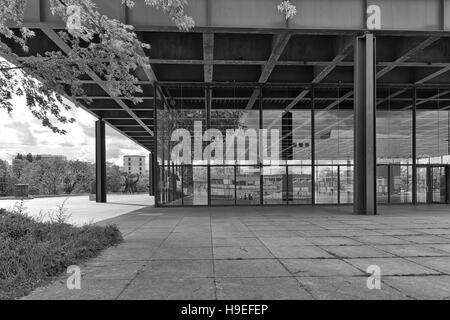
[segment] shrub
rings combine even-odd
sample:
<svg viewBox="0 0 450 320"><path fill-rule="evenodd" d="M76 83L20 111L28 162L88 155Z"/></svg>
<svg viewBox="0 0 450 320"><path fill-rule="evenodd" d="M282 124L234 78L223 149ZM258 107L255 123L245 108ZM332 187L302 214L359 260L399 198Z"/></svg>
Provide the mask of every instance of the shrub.
<svg viewBox="0 0 450 320"><path fill-rule="evenodd" d="M100 226L88 225L77 227L59 221L47 222L40 222L23 214L11 212L0 209L0 299L13 299L27 294L34 288L47 282L52 278L66 271L67 266L80 264L87 259L96 256L104 249L110 246L116 245L123 241L121 233L115 225Z"/></svg>

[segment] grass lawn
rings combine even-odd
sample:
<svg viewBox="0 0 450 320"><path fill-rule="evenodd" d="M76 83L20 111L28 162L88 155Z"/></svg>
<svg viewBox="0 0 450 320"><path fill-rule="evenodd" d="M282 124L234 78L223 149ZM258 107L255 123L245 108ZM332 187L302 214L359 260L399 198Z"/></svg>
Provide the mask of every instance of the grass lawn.
<svg viewBox="0 0 450 320"><path fill-rule="evenodd" d="M112 225L105 226L87 225L80 227L76 227L68 224L63 221L43 222L20 213L6 211L0 208L0 299L13 299L26 295L35 288L48 282L54 277L66 272L68 265L78 265L89 258L95 257L104 249L118 244L123 241L122 235L116 226Z"/></svg>

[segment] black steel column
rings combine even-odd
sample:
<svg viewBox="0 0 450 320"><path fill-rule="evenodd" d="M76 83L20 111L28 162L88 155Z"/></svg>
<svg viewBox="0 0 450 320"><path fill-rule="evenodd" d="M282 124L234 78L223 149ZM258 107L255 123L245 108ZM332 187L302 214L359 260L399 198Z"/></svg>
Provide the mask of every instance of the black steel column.
<svg viewBox="0 0 450 320"><path fill-rule="evenodd" d="M206 127L207 130L211 128L211 106L212 100L211 89L209 85L207 85L205 89L206 117L207 115ZM210 154L208 155L207 164L207 205L211 207L211 169ZM202 144L202 151L203 149L203 142Z"/></svg>
<svg viewBox="0 0 450 320"><path fill-rule="evenodd" d="M311 140L310 144L311 154L310 159L311 157L311 204L314 205L315 203L315 89L313 85L311 88Z"/></svg>
<svg viewBox="0 0 450 320"><path fill-rule="evenodd" d="M155 160L154 153L149 153L149 195L151 196L155 196L155 180L156 178L155 173L155 169L154 162Z"/></svg>
<svg viewBox="0 0 450 320"><path fill-rule="evenodd" d="M96 149L96 202L101 203L107 203L106 177L106 158L105 135L105 122L101 119L96 121L95 125Z"/></svg>
<svg viewBox="0 0 450 320"><path fill-rule="evenodd" d="M447 165L445 169L446 179L446 193L447 191L446 199L446 203L449 204L450 202L450 165Z"/></svg>
<svg viewBox="0 0 450 320"><path fill-rule="evenodd" d="M157 98L158 100L157 91L157 83L153 83L153 102L154 124L153 129L154 135L153 140L152 164L153 180L154 206L158 207L160 199L159 200L160 190L160 186L159 188L161 177L159 173L158 160L158 154L157 154L159 142L158 137L158 127Z"/></svg>
<svg viewBox="0 0 450 320"><path fill-rule="evenodd" d="M259 101L258 105L259 115L259 121L258 142L259 140L258 147L258 165L260 169L260 205L264 204L264 165L262 157L264 153L264 150L262 150L262 137L261 133L263 128L263 87L261 84L259 87ZM269 139L270 134L267 131L267 138ZM271 143L273 142L270 139Z"/></svg>
<svg viewBox="0 0 450 320"><path fill-rule="evenodd" d="M375 47L375 39L373 35L369 33L356 38L355 45L354 90L354 159L355 163L354 174L354 213L357 214L376 215L376 105L375 100L376 90Z"/></svg>
<svg viewBox="0 0 450 320"><path fill-rule="evenodd" d="M413 87L412 92L413 107L412 114L412 131L413 129L412 136L412 201L414 205L417 204L417 155L416 148L417 150L416 139L417 132L416 129L416 98L417 96L416 91L416 87Z"/></svg>

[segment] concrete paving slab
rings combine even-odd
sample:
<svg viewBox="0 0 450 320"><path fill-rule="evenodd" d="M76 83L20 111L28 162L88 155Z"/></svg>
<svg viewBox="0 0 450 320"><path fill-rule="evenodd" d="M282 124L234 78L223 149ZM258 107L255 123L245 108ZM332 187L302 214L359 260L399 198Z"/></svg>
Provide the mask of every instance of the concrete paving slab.
<svg viewBox="0 0 450 320"><path fill-rule="evenodd" d="M380 236L355 236L352 238L360 243L362 243L374 245L382 245L401 244L410 244L411 242L400 238L400 237L389 236L387 235L384 235Z"/></svg>
<svg viewBox="0 0 450 320"><path fill-rule="evenodd" d="M320 277L301 277L297 278L304 287L312 294L314 298L322 300L326 299L333 300L396 300L407 299L409 298L400 292L388 286L384 286L382 285L380 290L373 289L373 290L368 289L366 284L367 278L365 277L334 277L330 278Z"/></svg>
<svg viewBox="0 0 450 320"><path fill-rule="evenodd" d="M122 300L203 300L211 300L215 299L215 285L213 279L164 279L152 278L136 277L132 282L120 295L117 299Z"/></svg>
<svg viewBox="0 0 450 320"><path fill-rule="evenodd" d="M446 300L450 299L450 276L431 276L423 277L411 276L409 277L387 277L383 278L383 282L395 288L402 293L415 299L426 300L436 300L434 299Z"/></svg>
<svg viewBox="0 0 450 320"><path fill-rule="evenodd" d="M376 245L375 247L386 252L392 253L394 255L401 257L414 257L435 256L445 256L449 254L441 250L432 248L426 245L420 245L412 244L410 245Z"/></svg>
<svg viewBox="0 0 450 320"><path fill-rule="evenodd" d="M210 247L194 247L196 248L185 247L181 248L177 247L162 247L155 250L154 254L151 258L151 260L191 260L204 259L211 260L213 259L212 248Z"/></svg>
<svg viewBox="0 0 450 320"><path fill-rule="evenodd" d="M282 259L281 261L288 269L293 275L298 276L323 276L327 277L334 276L363 276L365 273L348 263L342 260L336 259L319 259L321 260L313 259Z"/></svg>
<svg viewBox="0 0 450 320"><path fill-rule="evenodd" d="M370 257L392 257L394 254L366 245L360 245L356 246L321 246L322 249L336 257L343 258L347 258Z"/></svg>
<svg viewBox="0 0 450 320"><path fill-rule="evenodd" d="M347 262L361 270L365 272L369 266L375 265L380 267L381 273L382 276L387 275L422 275L439 274L439 272L428 268L421 265L402 258L371 258L369 259L346 259Z"/></svg>
<svg viewBox="0 0 450 320"><path fill-rule="evenodd" d="M118 246L120 247L111 248L103 252L97 257L94 259L97 261L137 261L135 260L145 261L150 259L154 252L154 248L128 248Z"/></svg>
<svg viewBox="0 0 450 320"><path fill-rule="evenodd" d="M450 257L426 257L424 258L410 258L409 260L426 267L430 269L436 270L444 274L450 275Z"/></svg>
<svg viewBox="0 0 450 320"><path fill-rule="evenodd" d="M316 246L268 246L268 248L271 252L276 258L329 258L333 257L331 254Z"/></svg>
<svg viewBox="0 0 450 320"><path fill-rule="evenodd" d="M216 247L233 247L246 246L244 247L253 246L260 246L262 245L261 241L257 238L256 237L252 238L248 237L250 238L213 238L213 246Z"/></svg>
<svg viewBox="0 0 450 320"><path fill-rule="evenodd" d="M216 278L217 298L223 300L296 300L309 300L313 298L299 283L295 278L287 277L275 278Z"/></svg>
<svg viewBox="0 0 450 320"><path fill-rule="evenodd" d="M346 237L337 236L335 237L314 237L306 238L307 240L316 245L337 245L341 246L342 245L361 245L362 243L353 239Z"/></svg>
<svg viewBox="0 0 450 320"><path fill-rule="evenodd" d="M242 277L246 278L251 277L271 277L290 276L289 272L286 269L281 263L274 259L266 259L244 260L219 260L215 259L214 262L214 269L216 277Z"/></svg>
<svg viewBox="0 0 450 320"><path fill-rule="evenodd" d="M269 259L274 257L269 250L262 246L241 246L237 247L218 247L214 248L214 259Z"/></svg>
<svg viewBox="0 0 450 320"><path fill-rule="evenodd" d="M412 243L423 244L450 244L450 238L447 238L435 235L410 235L406 236L398 236L398 238L408 241Z"/></svg>
<svg viewBox="0 0 450 320"><path fill-rule="evenodd" d="M64 279L58 282L50 284L51 285L36 290L29 295L23 298L23 300L115 300L125 288L129 282L129 280L92 279L90 279L81 281L81 289L77 289L69 290Z"/></svg>
<svg viewBox="0 0 450 320"><path fill-rule="evenodd" d="M259 239L264 245L269 246L301 246L312 245L312 242L308 239L296 236L297 237L259 237Z"/></svg>
<svg viewBox="0 0 450 320"><path fill-rule="evenodd" d="M450 217L448 207L396 207L381 206L379 216L352 216L348 207L287 207L277 211L273 207L213 208L159 208L143 207L132 212L133 206L129 206L131 212L99 222L99 224L116 223L124 235L124 243L109 249L82 266L82 292L71 292L65 286L66 274L46 288L37 290L30 298L104 299L339 299L371 299L448 298L450 245L447 241L450 237ZM379 264L382 270L382 290L367 290L365 270L368 264Z"/></svg>
<svg viewBox="0 0 450 320"><path fill-rule="evenodd" d="M80 267L82 274L82 279L99 279L122 280L129 280L133 279L144 266L146 261L101 261L95 260L85 264Z"/></svg>
<svg viewBox="0 0 450 320"><path fill-rule="evenodd" d="M152 260L146 264L140 273L140 276L144 278L160 278L179 279L200 278L213 277L213 260Z"/></svg>

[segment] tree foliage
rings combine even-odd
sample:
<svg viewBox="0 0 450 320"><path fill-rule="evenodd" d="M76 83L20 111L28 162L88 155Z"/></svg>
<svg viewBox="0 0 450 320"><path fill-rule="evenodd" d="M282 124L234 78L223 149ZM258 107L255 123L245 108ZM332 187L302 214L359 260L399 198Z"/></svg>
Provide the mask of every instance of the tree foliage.
<svg viewBox="0 0 450 320"><path fill-rule="evenodd" d="M54 51L21 57L12 49L18 45L24 53L29 53L28 40L36 35L33 31L24 26L24 14L29 0L0 0L0 55L17 65L13 65L5 60L0 61L0 107L10 113L13 109L13 97L18 96L25 96L27 106L35 117L42 121L42 124L57 133L66 133L57 125L73 122L74 118L69 118L63 114L63 110L68 110L72 107L62 96L67 93L73 96L85 96L79 78L94 71L104 82L111 95L127 97L136 103L141 101L135 95L143 91L136 83L137 79L132 72L139 68L145 68L149 66L148 58L142 55L143 49L150 49L149 45L140 41L134 31L133 27L101 14L92 0L48 0L52 14L66 22L70 20L73 6L80 9L80 24L75 28L67 28L57 33L69 48L68 52ZM180 29L187 30L194 26L194 20L185 14L186 0L139 0L168 14ZM122 0L129 7L133 7L136 1ZM81 102L90 102L88 99Z"/></svg>
<svg viewBox="0 0 450 320"><path fill-rule="evenodd" d="M29 52L28 42L36 34L24 25L24 14L30 0L0 0L0 55L9 61L0 60L0 109L5 109L10 115L13 109L13 97L24 96L28 107L33 115L54 132L63 134L67 132L59 125L73 122L74 119L66 116L64 111L69 111L72 105L62 98L64 94L82 97L86 96L79 78L94 72L100 77L111 95L125 97L136 103L141 101L135 95L142 92L142 88L136 83L134 72L137 68L147 68L150 60L142 54L144 50L150 48L149 44L144 43L138 39L133 27L101 14L93 0L47 0L52 14L69 24L73 13L72 8L78 8L80 14L79 25L61 30L58 34L68 47L68 52L56 51L46 52L42 54L33 54ZM184 12L188 0L122 0L122 3L131 8L138 2L142 2L167 14L179 29L186 31L194 27L194 20ZM287 0L280 0L277 9L288 19L292 18L297 12L296 6ZM19 55L13 48L18 46L24 51ZM90 103L89 98L74 103Z"/></svg>

